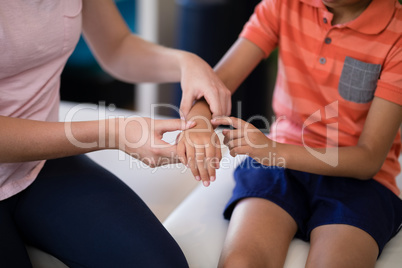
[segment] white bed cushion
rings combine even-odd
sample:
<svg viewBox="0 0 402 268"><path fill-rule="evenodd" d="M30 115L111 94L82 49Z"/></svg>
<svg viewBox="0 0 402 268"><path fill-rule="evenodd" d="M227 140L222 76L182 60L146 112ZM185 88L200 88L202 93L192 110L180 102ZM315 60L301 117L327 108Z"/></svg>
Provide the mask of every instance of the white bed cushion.
<svg viewBox="0 0 402 268"><path fill-rule="evenodd" d="M218 262L228 225L228 221L224 220L222 214L225 205L231 195L234 185L233 176L233 170L240 162L245 157L237 157L234 159L226 154L223 158L222 163L229 162L220 168L217 173L217 180L208 188L199 185L193 192L165 221L164 225L180 245L189 263L191 268L206 268L217 267ZM400 232L385 247L381 256L377 262L376 268L398 268L402 267L402 232ZM291 243L284 268L300 268L304 267L309 249L309 244L299 239L294 239ZM402 184L402 177L398 176L398 183L400 187Z"/></svg>

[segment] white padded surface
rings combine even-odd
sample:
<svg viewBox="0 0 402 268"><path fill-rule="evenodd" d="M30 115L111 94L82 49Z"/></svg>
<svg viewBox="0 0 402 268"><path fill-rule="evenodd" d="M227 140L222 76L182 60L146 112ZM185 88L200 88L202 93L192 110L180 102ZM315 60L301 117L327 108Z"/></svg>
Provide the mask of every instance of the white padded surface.
<svg viewBox="0 0 402 268"><path fill-rule="evenodd" d="M225 167L218 170L217 179L209 188L205 188L200 185L193 192L165 221L164 225L180 245L189 263L191 268L204 268L217 267L220 255L228 225L228 221L224 220L222 214L224 208L231 195L234 186L233 175L234 166L237 166L243 157L232 158L226 154L223 161L232 162ZM381 256L377 262L376 268L398 268L402 267L402 232L400 232L385 247ZM309 244L299 239L294 239L291 243L284 268L300 268L304 267L309 249ZM402 187L402 176L398 176L398 185Z"/></svg>

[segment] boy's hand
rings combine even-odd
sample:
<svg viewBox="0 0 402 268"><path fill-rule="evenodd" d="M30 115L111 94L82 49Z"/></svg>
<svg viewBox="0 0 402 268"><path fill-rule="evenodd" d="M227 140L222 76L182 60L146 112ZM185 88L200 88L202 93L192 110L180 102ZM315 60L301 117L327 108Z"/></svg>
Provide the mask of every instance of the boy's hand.
<svg viewBox="0 0 402 268"><path fill-rule="evenodd" d="M222 117L220 118L215 118L211 120L211 123L216 126L223 125L229 125L234 127L236 129L230 130L225 128L222 132L224 136L224 144L228 146L230 150L230 155L234 157L237 155L241 155L246 154L253 158L262 164L267 165L271 165L271 161L272 153L275 153L276 147L274 142L258 129L250 123L248 123L240 119L233 117Z"/></svg>
<svg viewBox="0 0 402 268"><path fill-rule="evenodd" d="M194 128L183 131L178 138L177 153L182 163L190 168L196 180L203 182L204 186L209 186L211 182L215 181L215 169L219 168L219 163L221 159L221 145L218 137L207 118L200 117L191 119L198 124Z"/></svg>

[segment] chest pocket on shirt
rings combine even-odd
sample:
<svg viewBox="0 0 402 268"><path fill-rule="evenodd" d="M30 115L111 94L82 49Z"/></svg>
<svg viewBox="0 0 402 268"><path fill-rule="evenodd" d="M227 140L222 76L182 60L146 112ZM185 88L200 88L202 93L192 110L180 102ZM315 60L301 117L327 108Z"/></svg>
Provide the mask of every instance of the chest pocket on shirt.
<svg viewBox="0 0 402 268"><path fill-rule="evenodd" d="M339 94L346 100L358 103L367 103L371 101L374 97L374 93L377 86L377 81L378 81L381 69L381 64L372 64L360 61L347 56L344 63L338 87Z"/></svg>
<svg viewBox="0 0 402 268"><path fill-rule="evenodd" d="M78 16L81 12L82 8L82 0L65 0L64 2L63 0L64 6L64 16L69 17L74 17Z"/></svg>
<svg viewBox="0 0 402 268"><path fill-rule="evenodd" d="M62 5L63 10L62 10L64 17L64 38L62 54L68 53L71 54L78 42L81 34L82 28L82 18L81 14L82 10L82 0L63 0Z"/></svg>

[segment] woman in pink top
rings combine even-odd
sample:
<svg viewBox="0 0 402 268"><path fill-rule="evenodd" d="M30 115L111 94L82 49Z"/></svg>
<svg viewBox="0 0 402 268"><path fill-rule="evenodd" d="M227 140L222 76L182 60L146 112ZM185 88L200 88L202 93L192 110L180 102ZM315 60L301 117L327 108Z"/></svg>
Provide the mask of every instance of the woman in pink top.
<svg viewBox="0 0 402 268"><path fill-rule="evenodd" d="M187 263L179 247L137 195L119 180L80 154L103 149L118 149L142 159L152 166L157 165L163 158L176 163L176 147L152 148L150 140L163 144L160 138L163 132L186 128L181 120L154 121L148 118L139 118L131 120L113 119L103 121L73 122L67 126L58 120L60 74L68 58L72 53L82 31L88 44L103 68L119 79L129 82L168 82L181 81L184 91L181 109L184 115L188 113L194 100L204 96L209 102L215 115L227 114L230 109L230 93L204 61L192 54L152 44L130 33L112 0L49 0L35 1L13 0L0 3L0 155L0 267L31 267L24 243L29 243L56 256L71 267L186 267ZM149 137L141 147L134 148L130 142L140 140L144 137Z"/></svg>

